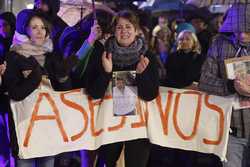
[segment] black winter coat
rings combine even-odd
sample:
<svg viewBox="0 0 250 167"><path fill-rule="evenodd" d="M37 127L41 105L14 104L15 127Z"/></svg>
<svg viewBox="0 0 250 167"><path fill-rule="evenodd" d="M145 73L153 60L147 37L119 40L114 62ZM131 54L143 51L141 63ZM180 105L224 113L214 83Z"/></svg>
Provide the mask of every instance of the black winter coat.
<svg viewBox="0 0 250 167"><path fill-rule="evenodd" d="M14 52L9 52L6 57L7 67L3 77L2 91L7 91L10 99L17 100L17 101L22 100L32 93L36 89L37 89L41 81L42 75L48 75L51 82L52 86L56 91L69 90L72 88L70 78L68 77L68 73L67 66L64 62L60 56L55 55L52 53L47 53L46 55L44 67L41 67L38 63L35 58L31 56L31 57L27 58ZM5 99L5 103L8 111L9 111L9 124L11 144L12 151L14 156L17 157L19 149L17 142L17 139L15 130L15 126L12 113L9 104L8 99ZM24 70L33 70L28 76L29 77L25 77L22 72Z"/></svg>
<svg viewBox="0 0 250 167"><path fill-rule="evenodd" d="M6 38L8 39L3 38L0 34L0 63L1 65L4 60L7 52L8 52L12 42L12 38Z"/></svg>
<svg viewBox="0 0 250 167"><path fill-rule="evenodd" d="M165 65L166 71L166 77L165 81L163 81L162 85L164 86L178 88L183 88L187 86L190 86L194 81L198 82L201 74L201 68L205 58L201 55L193 52L185 53L182 51L178 51L169 55L168 59Z"/></svg>
<svg viewBox="0 0 250 167"><path fill-rule="evenodd" d="M106 91L109 83L112 77L112 73L106 73L102 65L102 54L104 50L105 49L96 51L94 49L93 53L98 52L100 53L98 54L93 54L91 57L86 70L86 89L88 94L94 98L100 98L104 97ZM155 56L148 51L144 56L145 56L149 59L150 63L149 64L143 73L139 74L136 75L136 80L138 91L138 96L142 99L148 101L152 100L157 97L158 93L159 83L159 79L158 75L156 59ZM135 70L138 63L131 65L124 68L119 68L113 65L113 71L126 71Z"/></svg>
<svg viewBox="0 0 250 167"><path fill-rule="evenodd" d="M3 81L7 91L10 98L17 101L22 100L34 91L39 85L41 81L42 75L47 75L51 82L52 86L54 90L59 91L67 90L71 89L71 81L68 76L69 70L67 70L67 66L66 61L63 60L61 56L51 53L47 53L46 55L44 67L41 67L40 65L33 56L27 58L14 52L9 52L6 57L7 64L7 68L3 77ZM25 70L33 70L26 78L21 72Z"/></svg>

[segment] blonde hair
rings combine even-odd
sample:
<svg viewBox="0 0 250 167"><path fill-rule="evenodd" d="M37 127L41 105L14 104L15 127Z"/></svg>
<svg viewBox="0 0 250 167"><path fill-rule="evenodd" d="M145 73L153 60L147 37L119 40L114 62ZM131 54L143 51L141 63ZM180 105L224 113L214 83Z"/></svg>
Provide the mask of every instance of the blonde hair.
<svg viewBox="0 0 250 167"><path fill-rule="evenodd" d="M192 38L194 44L191 51L192 51L199 54L201 53L201 46L199 41L198 40L197 36L192 31L186 30L181 31L178 35L176 40L177 46L177 51L180 50L179 44L178 44L181 37L184 36L188 36Z"/></svg>

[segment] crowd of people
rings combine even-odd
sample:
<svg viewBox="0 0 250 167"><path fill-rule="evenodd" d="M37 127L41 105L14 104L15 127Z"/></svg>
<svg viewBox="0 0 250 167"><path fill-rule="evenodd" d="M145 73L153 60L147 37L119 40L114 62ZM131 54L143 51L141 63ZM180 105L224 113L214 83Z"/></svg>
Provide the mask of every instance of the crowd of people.
<svg viewBox="0 0 250 167"><path fill-rule="evenodd" d="M112 78L113 71L136 71L136 78L137 96L144 101L150 101L156 98L159 92L159 86L163 86L181 89L190 89L203 91L213 95L224 96L235 94L246 97L250 97L250 85L247 84L248 76L243 77L232 80L227 79L224 63L225 59L236 57L247 56L250 52L250 19L247 19L250 14L250 4L235 4L224 14L217 14L209 20L198 14L186 19L173 19L170 23L165 15L158 16L158 24L152 28L145 23L145 18L136 15L139 11L121 10L115 14L102 10L96 10L96 20L92 12L72 27L68 26L57 14L60 7L60 0L34 0L35 9L25 9L18 13L16 18L12 12L5 12L0 15L0 166L11 166L11 155L15 160L15 167L30 167L34 165L43 167L64 166L78 166L82 165L90 167L97 166L115 167L124 147L125 167L208 167L245 167L250 166L249 156L250 152L249 146L250 130L250 109L232 110L231 131L228 146L227 161L222 163L216 155L163 147L151 144L149 139L139 139L103 145L97 150L93 151L84 150L77 152L63 153L59 155L29 159L19 159L18 154L18 145L9 99L21 101L31 94L42 83L51 83L52 88L56 91L64 91L79 88L85 88L87 94L95 99L104 97L105 93ZM116 78L117 82L124 79ZM120 89L119 94L125 92Z"/></svg>

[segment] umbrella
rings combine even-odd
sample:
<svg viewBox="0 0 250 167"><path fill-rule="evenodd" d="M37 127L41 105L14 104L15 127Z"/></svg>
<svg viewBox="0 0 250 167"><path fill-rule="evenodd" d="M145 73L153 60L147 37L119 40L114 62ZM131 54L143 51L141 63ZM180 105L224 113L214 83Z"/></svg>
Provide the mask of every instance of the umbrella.
<svg viewBox="0 0 250 167"><path fill-rule="evenodd" d="M85 0L76 0L72 1L68 0L63 0L61 4L60 10L58 13L58 14L68 25L72 26L76 24L78 22L85 16L92 12L93 8L93 5L91 1L89 2ZM109 12L113 14L115 13L114 11L104 4L95 2L95 8L97 9L101 9L105 11Z"/></svg>
<svg viewBox="0 0 250 167"><path fill-rule="evenodd" d="M154 15L158 15L160 13L167 13L176 12L180 13L181 17L183 17L183 12L192 11L196 9L197 8L192 5L188 5L186 4L181 0L155 0L154 4L152 6L148 7L144 7L144 10L150 10Z"/></svg>
<svg viewBox="0 0 250 167"><path fill-rule="evenodd" d="M186 4L189 4L194 5L198 7L201 7L213 5L218 5L218 4L222 5L226 5L238 3L250 3L250 0L187 0Z"/></svg>
<svg viewBox="0 0 250 167"><path fill-rule="evenodd" d="M93 19L96 20L96 13L95 0L92 0L92 7L93 15Z"/></svg>

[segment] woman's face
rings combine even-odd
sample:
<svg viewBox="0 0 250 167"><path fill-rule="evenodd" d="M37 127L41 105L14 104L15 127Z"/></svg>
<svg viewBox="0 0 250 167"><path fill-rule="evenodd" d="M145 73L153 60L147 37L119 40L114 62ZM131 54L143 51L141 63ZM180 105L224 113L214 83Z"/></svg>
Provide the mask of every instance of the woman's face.
<svg viewBox="0 0 250 167"><path fill-rule="evenodd" d="M122 46L127 47L133 43L136 37L137 33L137 31L133 24L128 20L124 18L119 18L117 24L115 28L115 36L118 43Z"/></svg>
<svg viewBox="0 0 250 167"><path fill-rule="evenodd" d="M4 20L0 19L0 35L4 38L8 38L10 36L11 32L11 28L9 24Z"/></svg>
<svg viewBox="0 0 250 167"><path fill-rule="evenodd" d="M46 37L46 29L44 24L42 20L38 17L33 17L31 20L27 29L28 37L29 35L30 39L34 44L39 45L43 45L45 41Z"/></svg>
<svg viewBox="0 0 250 167"><path fill-rule="evenodd" d="M182 35L178 38L178 46L180 49L187 50L192 49L194 45L194 42L191 36L191 35L184 34Z"/></svg>

